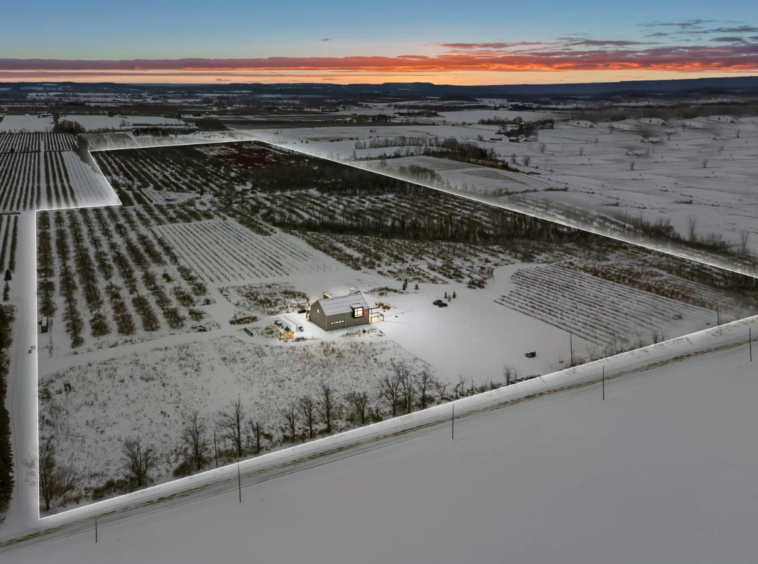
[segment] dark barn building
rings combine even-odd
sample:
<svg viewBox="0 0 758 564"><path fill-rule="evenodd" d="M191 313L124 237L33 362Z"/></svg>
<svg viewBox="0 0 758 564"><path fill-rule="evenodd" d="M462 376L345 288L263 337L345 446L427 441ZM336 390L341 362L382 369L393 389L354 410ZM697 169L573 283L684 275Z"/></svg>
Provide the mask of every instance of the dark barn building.
<svg viewBox="0 0 758 564"><path fill-rule="evenodd" d="M313 303L310 309L309 320L326 331L364 325L368 325L370 321L370 307L362 294L351 294L344 296L329 298L322 298Z"/></svg>

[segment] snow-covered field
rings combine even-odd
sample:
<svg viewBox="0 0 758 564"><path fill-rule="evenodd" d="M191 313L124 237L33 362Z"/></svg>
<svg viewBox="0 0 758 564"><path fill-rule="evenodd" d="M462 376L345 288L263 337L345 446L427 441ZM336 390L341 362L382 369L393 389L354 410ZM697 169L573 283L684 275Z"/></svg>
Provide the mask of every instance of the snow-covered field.
<svg viewBox="0 0 758 564"><path fill-rule="evenodd" d="M178 250L195 272L208 282L241 282L249 279L278 278L299 272L315 270L315 258L306 245L291 237L266 237L255 234L236 223L217 220L211 220L182 225L170 225L156 228L156 233L163 236Z"/></svg>
<svg viewBox="0 0 758 564"><path fill-rule="evenodd" d="M248 130L253 136L301 151L343 161L395 153L404 147L355 149L356 142L407 137L452 137L493 149L499 157L532 176L520 175L527 185L520 190L509 181L497 183L484 175L440 174L457 191L474 195L497 194L500 187L516 194L496 200L499 204L563 220L570 216L590 227L599 219L614 221L628 217L642 217L649 222L668 221L684 239L707 240L720 237L738 251L745 247L758 252L758 195L753 179L758 161L758 118L732 118L728 115L711 117L661 123L654 119L601 123L572 120L557 123L554 130L539 130L536 142L514 144L496 133L498 127L471 123L467 125L401 125L268 130ZM452 163L451 169L462 169L464 163ZM409 145L406 150L418 151L420 147ZM371 164L358 161L357 166Z"/></svg>
<svg viewBox="0 0 758 564"><path fill-rule="evenodd" d="M365 392L371 420L383 420L419 408L418 390L400 411L380 382L398 372L389 360L402 361L414 379L426 373L434 379L424 403L431 405L553 372L568 366L713 326L717 318L708 304L736 305L735 295L691 284L685 273L634 249L603 250L601 245L583 252L567 244L514 244L508 249L494 245L415 241L412 233L408 240L278 228L278 212L326 210L359 216L374 204L370 193L356 197L307 189L236 191L235 183L250 184L234 147L218 152L236 164L223 167L187 157L197 153L163 150L106 153L97 157L102 168L118 185L126 205L117 208L40 215L40 309L54 309L51 331L40 337L40 437L55 441L56 459L82 475L77 493L52 510L59 511L131 489L124 481L122 444L138 436L160 459L151 477L155 484L170 481L187 456L181 438L190 413L198 412L208 432L219 431L219 415L238 397L251 419L267 429L266 449L277 450L289 441L288 423L303 438L305 422L289 423L286 410L305 395L314 396L322 382L335 386L334 430L362 426L347 397ZM323 331L296 311L327 293L340 296L353 287L363 292L371 305L381 303L385 319L367 331ZM399 193L379 193L380 205L388 217L405 215L416 202ZM246 299L256 284L272 284L284 296L298 295L281 307L267 308L268 299ZM444 201L427 200L428 217L455 215L459 201L446 195ZM282 159L257 159L262 148L248 148L247 156L262 167L287 166ZM203 199L166 201L157 195L204 192ZM748 315L752 311L722 307L722 321ZM232 197L256 215L241 215L224 203ZM605 279L610 264L628 269L614 282ZM287 341L276 320L296 329L293 341ZM499 224L484 208L471 215ZM230 444L224 436L218 441L227 461ZM701 305L694 305L681 289L692 290ZM634 285L642 279L659 297ZM440 309L431 302L444 299L449 306ZM247 445L242 457L258 454ZM213 464L207 455L202 468ZM122 484L102 489L107 482Z"/></svg>
<svg viewBox="0 0 758 564"><path fill-rule="evenodd" d="M96 131L116 131L126 129L130 129L134 126L142 126L149 125L178 127L188 125L184 121L177 119L158 116L119 116L97 115L69 115L65 116L61 116L61 120L73 121L82 125L87 132Z"/></svg>
<svg viewBox="0 0 758 564"><path fill-rule="evenodd" d="M51 132L54 125L54 121L52 115L46 115L45 117L34 115L6 115L0 122L0 132L22 133L29 132Z"/></svg>
<svg viewBox="0 0 758 564"><path fill-rule="evenodd" d="M92 521L5 552L3 562L114 563L144 561L177 562L255 557L267 562L385 562L399 558L412 562L482 562L512 560L540 563L751 562L755 555L753 524L758 516L753 500L758 493L754 477L758 470L754 434L758 381L745 344L668 362L656 362L606 382L604 401L600 383L492 407L458 419L452 441L450 423L426 425L351 448L339 448L322 458L303 455L299 464L283 462L280 470L244 472L240 503L237 496L237 476L197 499L165 498L164 506L154 504L100 521L97 544ZM538 392L543 384L536 380L518 386Z"/></svg>
<svg viewBox="0 0 758 564"><path fill-rule="evenodd" d="M76 139L73 135L61 134L5 134L0 141L0 211L44 210L118 205L119 200L108 182L96 167L84 162L75 151Z"/></svg>
<svg viewBox="0 0 758 564"><path fill-rule="evenodd" d="M331 385L341 398L351 392L367 392L372 399L378 395L380 378L391 372L390 361L403 362L415 372L431 368L405 351L395 342L374 340L333 342L259 343L240 332L239 336L223 337L132 353L99 362L92 362L53 373L40 379L41 415L41 432L43 436L55 435L59 460L73 466L82 479L81 488L101 487L108 479L120 478L122 471L122 444L125 439L140 437L154 448L160 461L153 479L158 483L171 479L171 472L182 459L182 433L187 419L194 411L212 429L220 414L238 399L243 403L246 418L258 423L273 437L263 445L265 449L282 443L282 411L305 396L318 400L321 382Z"/></svg>

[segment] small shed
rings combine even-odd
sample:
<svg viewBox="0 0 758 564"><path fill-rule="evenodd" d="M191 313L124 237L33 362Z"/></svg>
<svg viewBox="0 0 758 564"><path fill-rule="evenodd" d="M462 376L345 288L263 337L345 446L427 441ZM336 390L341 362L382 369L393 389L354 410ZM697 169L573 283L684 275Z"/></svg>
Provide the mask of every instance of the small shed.
<svg viewBox="0 0 758 564"><path fill-rule="evenodd" d="M369 305L365 298L361 293L329 298L322 298L313 303L310 309L309 320L326 331L370 324Z"/></svg>

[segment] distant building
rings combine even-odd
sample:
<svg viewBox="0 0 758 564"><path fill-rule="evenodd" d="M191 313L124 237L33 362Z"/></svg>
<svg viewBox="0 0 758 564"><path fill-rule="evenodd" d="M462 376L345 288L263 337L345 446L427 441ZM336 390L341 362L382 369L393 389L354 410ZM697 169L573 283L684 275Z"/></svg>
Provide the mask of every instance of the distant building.
<svg viewBox="0 0 758 564"><path fill-rule="evenodd" d="M363 325L367 325L371 322L369 305L362 294L357 293L336 297L325 297L314 302L310 309L309 320L326 331Z"/></svg>

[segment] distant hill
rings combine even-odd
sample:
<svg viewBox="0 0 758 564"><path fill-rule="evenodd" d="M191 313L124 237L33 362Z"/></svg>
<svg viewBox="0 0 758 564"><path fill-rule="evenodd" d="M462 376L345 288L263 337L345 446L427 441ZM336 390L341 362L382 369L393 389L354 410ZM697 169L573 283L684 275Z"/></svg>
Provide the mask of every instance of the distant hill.
<svg viewBox="0 0 758 564"><path fill-rule="evenodd" d="M749 96L758 94L758 76L736 77L590 83L494 85L474 86L442 85L423 82L343 85L314 83L246 84L175 85L171 84L159 85L95 83L4 83L0 97L8 98L28 93L36 89L59 89L71 92L100 92L115 95L131 93L138 91L169 96L190 93L196 94L230 92L257 95L280 95L325 97L341 99L391 98L395 99L429 97L453 100L470 100L483 97L501 98L510 97L606 97L611 95L628 96L665 97L688 95L713 95L724 94Z"/></svg>

